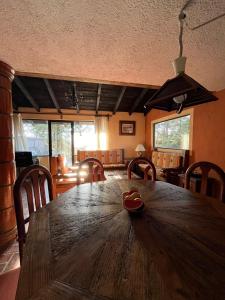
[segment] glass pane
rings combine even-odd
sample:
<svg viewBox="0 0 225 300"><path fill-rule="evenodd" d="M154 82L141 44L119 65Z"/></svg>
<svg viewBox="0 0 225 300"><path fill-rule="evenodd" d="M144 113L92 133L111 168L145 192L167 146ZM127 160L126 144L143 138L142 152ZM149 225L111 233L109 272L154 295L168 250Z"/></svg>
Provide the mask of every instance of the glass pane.
<svg viewBox="0 0 225 300"><path fill-rule="evenodd" d="M96 143L95 126L94 122L74 122L74 138L75 154L77 150L95 150L96 148Z"/></svg>
<svg viewBox="0 0 225 300"><path fill-rule="evenodd" d="M24 130L25 136L27 140L27 143L29 151L31 151L33 156L42 156L49 155L49 151L48 130L48 122L46 121L32 120L23 120Z"/></svg>
<svg viewBox="0 0 225 300"><path fill-rule="evenodd" d="M72 165L72 136L71 123L69 122L51 122L51 126L52 144L52 156L58 156L59 154L65 157L65 163L68 167Z"/></svg>
<svg viewBox="0 0 225 300"><path fill-rule="evenodd" d="M162 122L154 124L154 146L157 147L167 148L178 149L189 149L189 143L190 121L190 115L186 115L186 116L181 117Z"/></svg>

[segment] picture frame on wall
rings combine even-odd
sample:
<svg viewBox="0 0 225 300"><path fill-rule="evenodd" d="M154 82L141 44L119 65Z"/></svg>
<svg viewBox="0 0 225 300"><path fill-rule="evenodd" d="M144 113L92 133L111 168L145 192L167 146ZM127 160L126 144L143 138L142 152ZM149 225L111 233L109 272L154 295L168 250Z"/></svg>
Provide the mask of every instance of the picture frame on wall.
<svg viewBox="0 0 225 300"><path fill-rule="evenodd" d="M119 134L122 135L129 135L127 136L133 135L131 136L135 135L136 131L136 121L131 121L121 120L119 123Z"/></svg>

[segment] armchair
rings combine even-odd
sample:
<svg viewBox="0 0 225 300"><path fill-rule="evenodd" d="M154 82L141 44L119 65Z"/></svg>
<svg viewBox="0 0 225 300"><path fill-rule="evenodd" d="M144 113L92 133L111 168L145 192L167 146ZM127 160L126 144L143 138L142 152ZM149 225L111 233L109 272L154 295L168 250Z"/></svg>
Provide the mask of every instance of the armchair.
<svg viewBox="0 0 225 300"><path fill-rule="evenodd" d="M157 148L152 151L151 161L152 161L155 166L156 170L156 179L159 180L168 182L174 184L179 185L179 177L178 175L185 172L188 166L189 152L189 150L164 149L161 149ZM137 171L139 175L144 173L145 169L148 166L145 164L139 164L138 169ZM150 172L149 175L151 175Z"/></svg>

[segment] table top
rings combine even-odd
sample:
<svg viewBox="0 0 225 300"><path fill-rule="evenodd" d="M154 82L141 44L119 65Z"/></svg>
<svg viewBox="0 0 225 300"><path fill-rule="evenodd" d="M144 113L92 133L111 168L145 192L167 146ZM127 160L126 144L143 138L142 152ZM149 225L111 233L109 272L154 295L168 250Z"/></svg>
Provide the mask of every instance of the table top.
<svg viewBox="0 0 225 300"><path fill-rule="evenodd" d="M106 300L115 299L120 300L169 299L225 299L225 205L216 200L198 195L179 187L167 183L136 180L112 180L91 184L87 183L76 187L61 195L57 200L52 202L32 215L31 217L16 299L52 299L56 300L75 299L79 300L94 299ZM132 187L138 188L145 203L145 210L139 215L131 215L122 207L121 194Z"/></svg>

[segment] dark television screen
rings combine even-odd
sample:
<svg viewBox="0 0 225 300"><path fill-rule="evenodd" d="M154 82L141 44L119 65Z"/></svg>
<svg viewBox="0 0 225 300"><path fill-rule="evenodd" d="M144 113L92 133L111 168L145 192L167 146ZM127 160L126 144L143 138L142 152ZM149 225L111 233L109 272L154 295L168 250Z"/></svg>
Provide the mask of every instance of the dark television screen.
<svg viewBox="0 0 225 300"><path fill-rule="evenodd" d="M17 151L19 152L15 152L15 155L16 167L25 167L33 164L32 156L32 152L26 152L28 151L23 152L21 151Z"/></svg>

